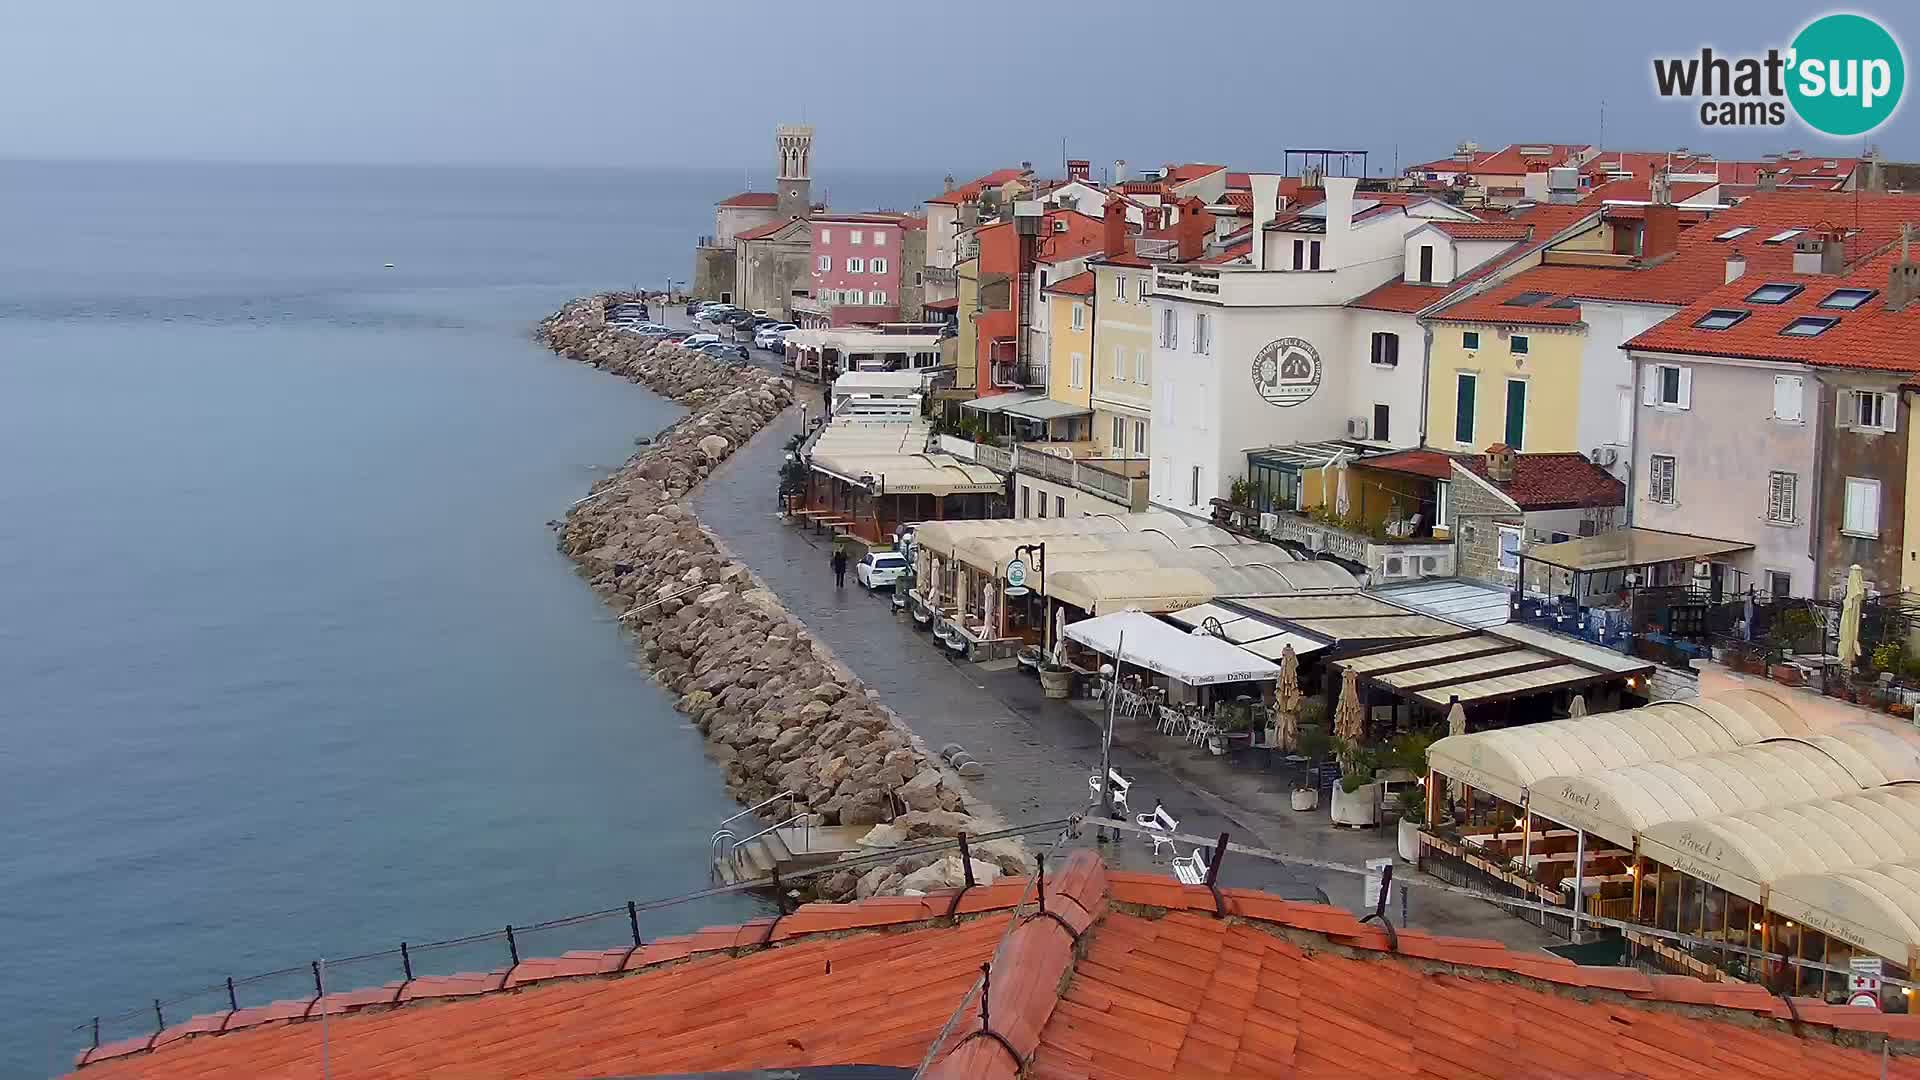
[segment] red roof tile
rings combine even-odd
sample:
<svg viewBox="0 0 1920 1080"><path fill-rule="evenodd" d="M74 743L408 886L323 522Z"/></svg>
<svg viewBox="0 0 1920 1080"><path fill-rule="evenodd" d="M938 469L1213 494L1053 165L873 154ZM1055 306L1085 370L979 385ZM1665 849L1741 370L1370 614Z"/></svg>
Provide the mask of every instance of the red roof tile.
<svg viewBox="0 0 1920 1080"><path fill-rule="evenodd" d="M791 218L785 221L776 221L736 234L735 239L740 240L755 240L771 237L800 219L796 218Z"/></svg>
<svg viewBox="0 0 1920 1080"><path fill-rule="evenodd" d="M1350 307L1405 313L1415 313L1444 299L1451 291L1451 286L1427 283L1408 282L1400 278L1395 278L1346 304Z"/></svg>
<svg viewBox="0 0 1920 1080"><path fill-rule="evenodd" d="M976 198L987 188L996 188L1027 175L1027 171L1017 168L1006 168L997 170L925 200L929 203L958 205Z"/></svg>
<svg viewBox="0 0 1920 1080"><path fill-rule="evenodd" d="M1420 448L1360 459L1355 463L1368 468L1379 469L1444 480L1451 479L1454 456L1435 450Z"/></svg>
<svg viewBox="0 0 1920 1080"><path fill-rule="evenodd" d="M1625 485L1579 453L1518 453L1513 455L1513 477L1506 481L1495 481L1489 476L1484 455L1469 455L1456 459L1462 466L1505 494L1523 511L1619 506L1625 504Z"/></svg>
<svg viewBox="0 0 1920 1080"><path fill-rule="evenodd" d="M1525 223L1515 221L1473 222L1459 221L1435 221L1434 226L1447 235L1459 239L1511 240L1516 241L1530 239L1533 229Z"/></svg>
<svg viewBox="0 0 1920 1080"><path fill-rule="evenodd" d="M1596 204L1611 200L1634 201L1651 201L1651 176L1637 176L1598 184L1587 191L1579 201L1588 204ZM1678 204L1705 192L1718 185L1711 182L1673 181L1670 185L1670 200Z"/></svg>
<svg viewBox="0 0 1920 1080"><path fill-rule="evenodd" d="M1253 208L1253 198L1250 190L1228 190L1224 194L1220 202L1232 207L1237 211L1250 214Z"/></svg>
<svg viewBox="0 0 1920 1080"><path fill-rule="evenodd" d="M939 917L952 893L807 907L782 919L772 948L756 947L769 922L708 930L680 942L732 940L732 949L603 976L586 970L618 962L619 949L523 963L549 978L432 1006L378 1004L397 988L382 988L330 1021L325 1051L306 1002L289 1002L281 1020L235 1027L223 1013L91 1052L83 1078L319 1078L323 1052L331 1076L346 1080L425 1075L491 1078L673 1074L838 1064L917 1065L993 956L990 1016L973 997L934 1056L933 1078L1406 1076L1869 1077L1880 1075L1879 1033L1896 1039L1886 1075L1915 1080L1911 1019L1798 1000L1799 1024L1766 991L1575 964L1544 954L1510 952L1496 943L1401 931L1396 956L1385 933L1340 909L1290 902L1249 890L1223 889L1227 918L1215 918L1212 892L1153 875L1109 873L1090 852L1077 852L1048 878L1045 917L1030 910L1013 927L1002 913L946 925ZM961 909L1012 907L1029 885L1016 880L968 891ZM1844 1032L1873 1051L1836 1045ZM498 985L507 972L478 977Z"/></svg>
<svg viewBox="0 0 1920 1080"><path fill-rule="evenodd" d="M763 208L774 208L778 202L778 194L771 192L743 192L721 200L717 205L721 206Z"/></svg>
<svg viewBox="0 0 1920 1080"><path fill-rule="evenodd" d="M1226 180L1227 190L1251 189L1250 174L1246 172L1237 172L1229 171Z"/></svg>
<svg viewBox="0 0 1920 1080"><path fill-rule="evenodd" d="M1172 166L1165 170L1164 177L1169 183L1182 184L1225 170L1225 165L1199 163L1186 163Z"/></svg>
<svg viewBox="0 0 1920 1080"><path fill-rule="evenodd" d="M1082 271L1045 287L1045 292L1079 296L1091 296L1095 286L1094 275L1091 271Z"/></svg>

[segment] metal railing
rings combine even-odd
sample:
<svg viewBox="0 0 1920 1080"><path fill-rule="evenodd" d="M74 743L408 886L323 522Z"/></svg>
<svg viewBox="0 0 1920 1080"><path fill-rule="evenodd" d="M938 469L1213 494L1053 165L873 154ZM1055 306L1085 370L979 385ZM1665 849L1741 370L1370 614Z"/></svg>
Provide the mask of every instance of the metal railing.
<svg viewBox="0 0 1920 1080"><path fill-rule="evenodd" d="M784 821L767 827L752 835L733 844L729 856L736 867L744 866L744 850L746 846L781 829L797 826L802 830L803 844L809 845L814 815L810 812L801 812L793 815Z"/></svg>
<svg viewBox="0 0 1920 1080"><path fill-rule="evenodd" d="M793 800L797 795L791 790L785 790L758 803L734 814L722 821L710 840L709 864L710 870L717 865L722 856L722 850L728 841L735 839L736 835L729 826L734 822L782 800Z"/></svg>
<svg viewBox="0 0 1920 1080"><path fill-rule="evenodd" d="M1145 482L1145 476L1133 477L1102 467L1102 462L1121 465L1123 469L1130 463L1144 464L1147 459L1075 459L1027 447L1018 447L1015 452L1013 463L1015 471L1068 485L1122 505L1131 506L1135 503L1135 488Z"/></svg>
<svg viewBox="0 0 1920 1080"><path fill-rule="evenodd" d="M1012 473L1014 469L1014 451L1007 448L997 447L982 443L976 443L974 453L974 461L1002 474Z"/></svg>

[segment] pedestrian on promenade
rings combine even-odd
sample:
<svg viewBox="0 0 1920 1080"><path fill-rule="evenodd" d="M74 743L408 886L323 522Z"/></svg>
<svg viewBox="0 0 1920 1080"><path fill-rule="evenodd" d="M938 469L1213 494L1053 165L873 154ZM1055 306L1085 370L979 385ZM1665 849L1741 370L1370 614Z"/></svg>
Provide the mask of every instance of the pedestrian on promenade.
<svg viewBox="0 0 1920 1080"><path fill-rule="evenodd" d="M836 584L836 589L843 589L848 565L848 558L844 549L836 547L830 563Z"/></svg>

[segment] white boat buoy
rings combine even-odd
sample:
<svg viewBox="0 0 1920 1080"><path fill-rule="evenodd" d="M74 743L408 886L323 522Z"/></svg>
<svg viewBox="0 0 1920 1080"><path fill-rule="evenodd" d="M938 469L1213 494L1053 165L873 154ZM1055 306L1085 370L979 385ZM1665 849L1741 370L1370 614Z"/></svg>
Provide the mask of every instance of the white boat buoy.
<svg viewBox="0 0 1920 1080"><path fill-rule="evenodd" d="M390 269L395 268L396 263L388 262L384 264L384 268Z"/></svg>

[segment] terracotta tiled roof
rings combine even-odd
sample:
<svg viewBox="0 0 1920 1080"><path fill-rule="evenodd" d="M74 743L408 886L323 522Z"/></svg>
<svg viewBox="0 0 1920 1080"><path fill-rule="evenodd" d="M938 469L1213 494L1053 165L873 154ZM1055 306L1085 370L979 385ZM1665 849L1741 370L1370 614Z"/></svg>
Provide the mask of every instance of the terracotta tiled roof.
<svg viewBox="0 0 1920 1080"><path fill-rule="evenodd" d="M1090 271L1083 271L1048 285L1045 292L1076 296L1092 296L1095 286L1094 274Z"/></svg>
<svg viewBox="0 0 1920 1080"><path fill-rule="evenodd" d="M1468 455L1457 459L1461 465L1504 493L1524 512L1591 507L1619 506L1625 504L1625 485L1578 453L1517 453L1513 455L1513 475L1509 481L1495 481L1488 474L1484 455Z"/></svg>
<svg viewBox="0 0 1920 1080"><path fill-rule="evenodd" d="M1532 165L1541 164L1550 167L1563 165L1576 154L1585 148L1586 144L1514 143L1475 161L1469 171L1475 173L1506 175L1523 175L1533 170ZM1523 148L1527 150L1544 150L1544 153L1522 153Z"/></svg>
<svg viewBox="0 0 1920 1080"><path fill-rule="evenodd" d="M1637 176L1599 184L1587 190L1579 201L1590 204L1597 204L1609 200L1636 201L1649 201L1651 197L1651 177ZM1709 182L1674 181L1669 184L1671 202L1682 203L1718 185Z"/></svg>
<svg viewBox="0 0 1920 1080"><path fill-rule="evenodd" d="M1523 222L1511 221L1494 221L1490 222L1476 221L1438 221L1433 224L1445 234L1460 239L1527 240L1532 231L1530 226Z"/></svg>
<svg viewBox="0 0 1920 1080"><path fill-rule="evenodd" d="M1167 169L1164 175L1167 182L1177 184L1186 183L1225 170L1225 165L1201 163L1187 163L1172 166Z"/></svg>
<svg viewBox="0 0 1920 1080"><path fill-rule="evenodd" d="M1198 263L1209 265L1220 265L1230 263L1240 259L1249 258L1251 253L1251 240L1245 240L1230 244L1220 251L1202 258Z"/></svg>
<svg viewBox="0 0 1920 1080"><path fill-rule="evenodd" d="M777 194L772 192L744 192L729 197L720 201L717 205L722 206L763 208L772 208L776 206L778 201Z"/></svg>
<svg viewBox="0 0 1920 1080"><path fill-rule="evenodd" d="M1116 188L1123 193L1157 195L1167 199L1172 197L1172 193L1165 182L1156 180L1130 180L1119 183Z"/></svg>
<svg viewBox="0 0 1920 1080"><path fill-rule="evenodd" d="M957 205L976 198L987 188L998 187L1027 174L1019 168L1005 168L990 173L958 186L953 190L928 198L925 202L932 203Z"/></svg>
<svg viewBox="0 0 1920 1080"><path fill-rule="evenodd" d="M1400 278L1395 278L1348 303L1349 307L1405 313L1415 313L1442 300L1452 291L1450 285L1408 282Z"/></svg>
<svg viewBox="0 0 1920 1080"><path fill-rule="evenodd" d="M1920 303L1909 304L1901 313L1887 310L1888 271L1897 261L1897 253L1889 251L1845 277L1746 272L1742 277L1715 290L1627 343L1633 349L1799 362L1831 367L1920 372ZM1774 283L1800 286L1800 291L1782 304L1759 304L1747 300L1760 286ZM1854 309L1822 308L1820 304L1842 288L1869 291L1872 297ZM1811 337L1782 334L1783 328L1804 317L1832 318L1836 321L1824 331ZM1696 326L1702 317L1715 310L1742 312L1744 317L1727 329L1715 331Z"/></svg>
<svg viewBox="0 0 1920 1080"><path fill-rule="evenodd" d="M1251 191L1233 190L1227 190L1219 202L1232 206L1237 211L1250 214L1253 208L1253 199Z"/></svg>
<svg viewBox="0 0 1920 1080"><path fill-rule="evenodd" d="M1430 449L1419 448L1359 459L1356 464L1366 467L1444 480L1452 478L1453 455Z"/></svg>
<svg viewBox="0 0 1920 1080"><path fill-rule="evenodd" d="M962 893L957 926L942 917L954 893L805 907L790 915L653 943L630 958L620 949L522 963L511 972L431 979L267 1011L193 1020L150 1040L94 1050L82 1078L319 1077L323 1053L316 1016L329 1013L328 1072L341 1080L424 1075L487 1078L640 1075L834 1064L917 1065L993 955L988 1035L976 996L937 1052L930 1078L1305 1076L1875 1077L1884 1036L1893 1052L1887 1075L1913 1080L1920 1018L1775 998L1759 985L1714 983L1614 967L1583 967L1551 954L1510 952L1497 943L1364 925L1345 909L1292 902L1249 889L1210 890L1150 874L1110 874L1090 852L1077 852L1046 879L1045 916L1029 911L1009 932L1007 914L1027 886L1017 879Z"/></svg>
<svg viewBox="0 0 1920 1080"><path fill-rule="evenodd" d="M1250 174L1246 172L1235 172L1229 171L1226 180L1226 189L1233 190L1251 189Z"/></svg>
<svg viewBox="0 0 1920 1080"><path fill-rule="evenodd" d="M784 221L771 222L753 229L737 233L734 239L741 240L756 240L771 237L801 219L791 218Z"/></svg>
<svg viewBox="0 0 1920 1080"><path fill-rule="evenodd" d="M1100 218L1074 211L1057 210L1046 213L1042 226L1044 231L1040 239L1037 261L1050 263L1086 257L1100 249L1104 240L1104 221ZM1065 222L1068 229L1064 232L1055 231L1059 222Z"/></svg>

